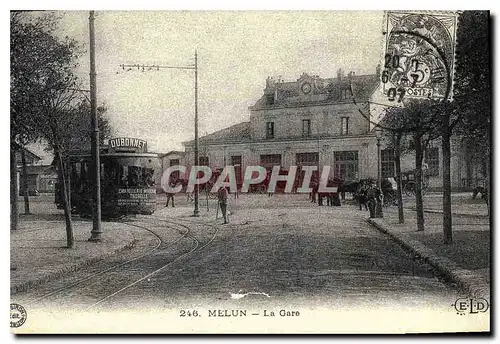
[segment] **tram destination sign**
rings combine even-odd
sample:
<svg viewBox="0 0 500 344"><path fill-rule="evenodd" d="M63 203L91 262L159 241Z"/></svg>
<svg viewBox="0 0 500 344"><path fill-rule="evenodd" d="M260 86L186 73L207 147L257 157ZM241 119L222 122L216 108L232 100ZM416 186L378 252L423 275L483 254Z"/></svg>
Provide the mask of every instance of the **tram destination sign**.
<svg viewBox="0 0 500 344"><path fill-rule="evenodd" d="M119 188L118 191L117 206L137 206L154 204L156 201L156 190L151 188Z"/></svg>
<svg viewBox="0 0 500 344"><path fill-rule="evenodd" d="M147 152L147 141L141 139L133 138L122 137L118 138L109 139L108 148L109 146L110 151L125 150L132 150L136 152Z"/></svg>

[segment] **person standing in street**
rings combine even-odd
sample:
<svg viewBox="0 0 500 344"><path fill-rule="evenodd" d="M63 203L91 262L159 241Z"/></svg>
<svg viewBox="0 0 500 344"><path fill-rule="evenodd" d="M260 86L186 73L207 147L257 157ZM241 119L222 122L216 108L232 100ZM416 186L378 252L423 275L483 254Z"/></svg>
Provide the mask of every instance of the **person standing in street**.
<svg viewBox="0 0 500 344"><path fill-rule="evenodd" d="M318 189L319 185L318 180L317 182L316 178L313 178L313 179L310 184L311 189L312 187L311 198L311 203L316 203L316 197L318 193Z"/></svg>
<svg viewBox="0 0 500 344"><path fill-rule="evenodd" d="M172 207L175 207L174 202L174 193L172 192L166 192L166 203L165 207L168 207L170 199L172 200ZM175 178L174 178L169 181L169 187L174 189L177 183L177 182Z"/></svg>
<svg viewBox="0 0 500 344"><path fill-rule="evenodd" d="M220 207L222 215L224 220L224 224L228 224L227 217L227 212L228 194L228 190L223 186L221 186L218 191L217 193L218 197L218 204Z"/></svg>

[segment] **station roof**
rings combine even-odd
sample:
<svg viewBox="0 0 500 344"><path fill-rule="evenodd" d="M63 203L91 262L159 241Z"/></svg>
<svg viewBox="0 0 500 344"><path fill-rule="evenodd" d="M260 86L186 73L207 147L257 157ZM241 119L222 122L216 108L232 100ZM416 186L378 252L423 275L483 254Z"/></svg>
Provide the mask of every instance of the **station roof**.
<svg viewBox="0 0 500 344"><path fill-rule="evenodd" d="M199 144L211 144L236 142L247 141L251 141L250 128L250 122L247 121L233 125L227 128L222 129L213 133L203 136L199 138ZM184 142L184 145L190 145L194 144L194 140L189 140L191 141Z"/></svg>
<svg viewBox="0 0 500 344"><path fill-rule="evenodd" d="M328 78L324 79L317 76L310 76L304 73L297 81L290 82L276 81L268 79L263 95L254 105L249 107L250 110L262 110L276 108L320 105L327 104L351 102L353 97L356 101L363 102L369 99L379 83L379 79L376 74L370 75L355 75L352 71L349 75L335 78ZM312 97L304 97L300 89L301 85L306 82L312 84ZM346 89L352 90L353 94L349 94L349 99L342 99L341 92Z"/></svg>
<svg viewBox="0 0 500 344"><path fill-rule="evenodd" d="M158 154L160 158L162 158L166 156L173 155L185 155L185 152L183 151L171 150L173 151L170 151L166 153L160 153Z"/></svg>

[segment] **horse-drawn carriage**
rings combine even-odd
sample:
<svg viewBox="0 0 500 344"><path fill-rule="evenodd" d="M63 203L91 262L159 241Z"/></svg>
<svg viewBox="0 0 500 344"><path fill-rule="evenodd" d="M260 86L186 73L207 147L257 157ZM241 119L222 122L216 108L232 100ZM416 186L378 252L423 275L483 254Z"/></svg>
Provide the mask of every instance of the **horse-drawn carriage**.
<svg viewBox="0 0 500 344"><path fill-rule="evenodd" d="M414 196L416 192L416 179L415 175L417 170L412 170L401 173L402 181L402 192L407 196ZM429 178L427 174L422 170L422 184L421 189L423 195L427 193L428 186L429 182Z"/></svg>

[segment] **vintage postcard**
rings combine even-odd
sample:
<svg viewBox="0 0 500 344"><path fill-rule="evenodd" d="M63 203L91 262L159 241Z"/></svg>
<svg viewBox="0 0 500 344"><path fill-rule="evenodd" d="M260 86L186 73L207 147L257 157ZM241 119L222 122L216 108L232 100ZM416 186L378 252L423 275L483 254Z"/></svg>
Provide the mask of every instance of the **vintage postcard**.
<svg viewBox="0 0 500 344"><path fill-rule="evenodd" d="M489 11L388 10L375 11L299 10L287 11L173 10L137 11L10 11L10 329L16 334L373 334L490 332L491 222L491 59Z"/></svg>

